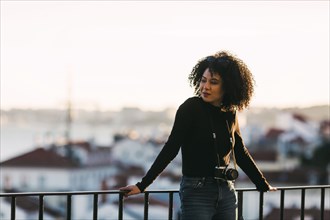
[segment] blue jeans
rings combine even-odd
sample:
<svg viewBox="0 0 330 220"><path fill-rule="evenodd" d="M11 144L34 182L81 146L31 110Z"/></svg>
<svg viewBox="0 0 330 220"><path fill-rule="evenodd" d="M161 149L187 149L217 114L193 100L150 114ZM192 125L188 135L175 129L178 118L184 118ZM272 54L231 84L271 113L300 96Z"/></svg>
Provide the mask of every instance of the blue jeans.
<svg viewBox="0 0 330 220"><path fill-rule="evenodd" d="M183 176L181 182L180 187L181 213L181 220L237 220L237 202L234 185L231 181L226 181L216 180L212 177L191 177Z"/></svg>

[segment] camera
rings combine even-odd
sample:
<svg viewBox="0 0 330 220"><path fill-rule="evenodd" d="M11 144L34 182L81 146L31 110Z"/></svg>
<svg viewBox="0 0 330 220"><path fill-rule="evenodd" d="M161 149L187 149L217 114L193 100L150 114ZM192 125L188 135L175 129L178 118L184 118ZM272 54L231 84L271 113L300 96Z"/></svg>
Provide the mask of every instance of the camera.
<svg viewBox="0 0 330 220"><path fill-rule="evenodd" d="M215 179L230 180L230 181L235 180L238 178L238 174L239 175L237 170L232 168L227 169L226 167L220 167L216 166L215 168L214 177Z"/></svg>

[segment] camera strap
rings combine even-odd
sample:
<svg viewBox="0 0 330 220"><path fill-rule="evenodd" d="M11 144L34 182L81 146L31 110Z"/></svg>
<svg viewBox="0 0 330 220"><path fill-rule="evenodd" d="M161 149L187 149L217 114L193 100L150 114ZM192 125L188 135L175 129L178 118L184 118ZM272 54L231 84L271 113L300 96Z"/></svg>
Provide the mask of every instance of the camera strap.
<svg viewBox="0 0 330 220"><path fill-rule="evenodd" d="M220 166L220 157L218 151L217 144L217 140L214 123L213 122L211 112L208 113L210 113L209 118L211 126L212 131L212 135L214 144L214 147L217 159L217 164L219 168ZM232 149L231 152L235 169L238 170L238 166L237 166L235 154L234 149L233 135L231 130L229 126L228 119L226 119L226 124L228 132L230 137L230 141ZM236 114L235 112L235 116L236 118Z"/></svg>
<svg viewBox="0 0 330 220"><path fill-rule="evenodd" d="M234 150L234 146L233 137L232 137L233 135L229 126L228 121L226 118L226 123L228 132L230 136L230 142L232 147L232 151L230 152L232 152L232 156L235 169L238 170L237 161L236 163L236 158ZM236 118L236 114L235 112L235 116Z"/></svg>

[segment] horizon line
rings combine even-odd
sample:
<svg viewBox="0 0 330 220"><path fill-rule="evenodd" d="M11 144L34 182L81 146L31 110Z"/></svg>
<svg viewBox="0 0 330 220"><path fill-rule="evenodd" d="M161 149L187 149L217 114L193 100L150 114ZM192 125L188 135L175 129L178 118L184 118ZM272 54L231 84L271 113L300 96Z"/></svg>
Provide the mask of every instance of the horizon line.
<svg viewBox="0 0 330 220"><path fill-rule="evenodd" d="M166 106L159 108L150 108L136 105L132 105L122 106L118 108L105 108L97 107L99 108L93 107L76 107L75 109L74 105L70 107L73 110L94 111L98 111L102 112L107 111L121 111L127 109L135 109L143 111L162 111L170 109L176 109L179 107L170 106ZM316 104L302 105L252 105L246 108L245 110L247 110L255 108L276 109L288 109L297 108L301 109L317 107L324 107L328 106L330 110L330 103L318 103L320 104L314 103ZM44 106L36 107L29 107L15 106L13 107L0 107L0 111L22 110L36 110L34 111L43 110L67 110L67 108L63 106L64 107L48 107Z"/></svg>

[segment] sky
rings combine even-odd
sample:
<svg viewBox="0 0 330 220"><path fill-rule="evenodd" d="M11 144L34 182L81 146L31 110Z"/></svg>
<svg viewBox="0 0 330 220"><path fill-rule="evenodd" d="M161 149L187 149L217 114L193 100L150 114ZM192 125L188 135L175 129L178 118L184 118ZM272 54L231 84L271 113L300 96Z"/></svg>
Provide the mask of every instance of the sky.
<svg viewBox="0 0 330 220"><path fill-rule="evenodd" d="M228 50L244 60L253 73L256 81L256 87L251 106L270 107L305 107L313 105L329 105L329 1L95 1L7 1L1 1L1 109L20 108L64 108L70 96L74 108L106 110L116 110L126 107L136 107L147 110L158 110L170 107L176 108L189 97L193 95L193 90L189 85L187 78L193 67L200 58L210 55L220 50Z"/></svg>

